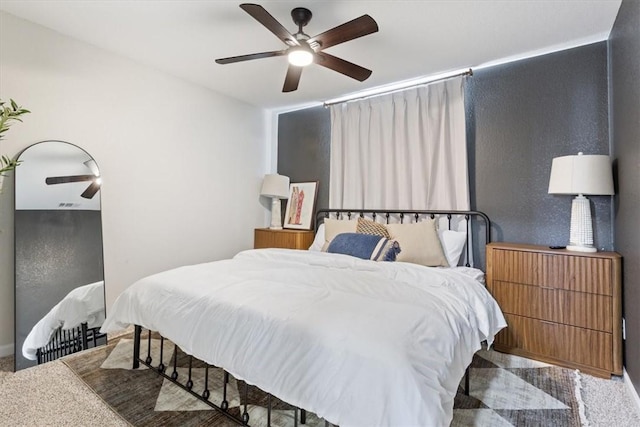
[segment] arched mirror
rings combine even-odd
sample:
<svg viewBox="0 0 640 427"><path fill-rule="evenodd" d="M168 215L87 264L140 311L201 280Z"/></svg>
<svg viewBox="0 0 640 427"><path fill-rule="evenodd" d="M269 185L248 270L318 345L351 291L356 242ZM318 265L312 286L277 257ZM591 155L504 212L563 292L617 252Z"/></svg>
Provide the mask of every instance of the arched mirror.
<svg viewBox="0 0 640 427"><path fill-rule="evenodd" d="M19 370L94 346L106 344L106 337L98 333L105 316L104 279L100 192L101 179L97 163L87 152L75 145L60 141L44 141L26 148L18 157L20 164L15 171L15 369Z"/></svg>

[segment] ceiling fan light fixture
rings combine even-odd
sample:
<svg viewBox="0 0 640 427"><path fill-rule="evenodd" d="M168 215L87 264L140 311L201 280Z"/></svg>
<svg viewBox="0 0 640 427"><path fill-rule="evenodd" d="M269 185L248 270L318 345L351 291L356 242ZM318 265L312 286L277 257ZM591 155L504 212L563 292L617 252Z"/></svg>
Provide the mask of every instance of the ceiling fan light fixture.
<svg viewBox="0 0 640 427"><path fill-rule="evenodd" d="M265 27L286 45L287 49L215 59L217 64L228 64L270 57L287 56L289 63L282 92L291 92L297 90L303 68L315 62L321 66L362 82L371 75L372 71L358 65L323 52L324 49L374 33L379 30L377 23L371 16L365 14L328 30L311 38L303 30L312 17L311 11L305 8L294 8L291 13L292 18L299 30L293 35L259 4L243 3L239 7Z"/></svg>
<svg viewBox="0 0 640 427"><path fill-rule="evenodd" d="M293 48L289 50L288 56L288 60L291 65L302 67L310 65L313 61L313 54L309 50L302 47L296 47L298 48Z"/></svg>

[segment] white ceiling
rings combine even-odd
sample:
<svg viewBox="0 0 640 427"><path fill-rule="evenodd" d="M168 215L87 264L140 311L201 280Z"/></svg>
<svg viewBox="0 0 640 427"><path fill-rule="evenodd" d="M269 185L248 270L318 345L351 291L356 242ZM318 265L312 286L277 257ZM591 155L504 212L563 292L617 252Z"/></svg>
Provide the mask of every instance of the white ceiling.
<svg viewBox="0 0 640 427"><path fill-rule="evenodd" d="M330 48L327 52L373 70L372 76L363 83L314 64L304 70L298 90L291 93L281 93L287 66L286 57L269 58L221 66L213 62L216 58L283 49L284 44L239 7L241 1L103 0L69 0L25 1L1 0L0 9L15 15L177 76L263 108L280 109L317 102L374 87L470 67L477 67L605 40L613 25L622 0L447 0L401 1L262 1L258 2L293 34L297 30L290 17L291 8L302 6L310 9L314 16L304 32L312 36L364 14L369 14L378 22L380 32Z"/></svg>

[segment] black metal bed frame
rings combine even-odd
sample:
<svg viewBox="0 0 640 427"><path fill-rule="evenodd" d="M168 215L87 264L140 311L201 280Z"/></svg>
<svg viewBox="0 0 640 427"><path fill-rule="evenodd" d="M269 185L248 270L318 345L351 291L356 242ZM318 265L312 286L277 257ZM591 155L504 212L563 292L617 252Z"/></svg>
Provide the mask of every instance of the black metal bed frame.
<svg viewBox="0 0 640 427"><path fill-rule="evenodd" d="M88 324L85 322L80 325L72 329L64 330L60 327L55 331L49 342L45 346L41 347L36 350L37 363L40 364L52 361L64 356L98 346L98 340L104 339L106 344L106 335L99 332L100 327L92 328L88 328Z"/></svg>
<svg viewBox="0 0 640 427"><path fill-rule="evenodd" d="M368 217L375 221L380 217L385 224L390 224L390 218L397 218L399 223L404 223L406 218L414 222L418 222L421 218L428 217L432 219L439 218L447 218L447 228L451 231L452 220L456 217L466 222L466 227L467 233L465 245L466 255L466 266L470 268L471 251L472 221L474 218L481 221L480 226L484 225L485 234L484 232L485 245L490 243L491 235L491 224L489 218L485 213L478 211L435 210L387 210L365 209L322 209L317 211L315 225L316 231L325 218L330 218L333 213L336 219L358 217L364 218Z"/></svg>
<svg viewBox="0 0 640 427"><path fill-rule="evenodd" d="M171 373L167 375L167 367L163 362L164 343L166 339L160 335L160 351L159 362L156 366L152 365L151 347L152 331L148 330L146 357L141 358L142 332L142 326L134 325L133 369L138 369L141 363L156 373L172 382L199 400L222 413L231 420L243 425L248 425L250 417L247 408L248 384L244 382L243 392L244 410L240 409L241 414L239 418L228 412L229 406L227 399L227 385L229 381L229 373L223 369L224 376L223 385L223 399L219 406L210 400L209 379L209 368L218 368L212 365L205 364L205 374L204 389L199 393L193 390L192 369L194 356L189 355L189 364L187 380L184 384L178 381L179 375L177 371L178 346L174 344L173 369ZM451 229L451 222L454 217L459 217L466 222L466 266L471 266L469 261L471 257L470 238L472 234L471 225L472 218L478 219L484 223L485 231L485 245L490 243L490 221L487 215L478 211L407 210L336 209L322 209L317 211L315 224L316 230L321 222L326 218L330 218L332 214L337 218L346 217L350 220L352 216L369 217L375 220L381 216L384 222L388 224L391 217L396 216L402 224L407 216L417 222L423 217L433 218L440 217L447 218L448 228ZM294 426L298 427L298 409L300 412L300 424L306 424L306 410L294 407ZM271 426L272 395L267 393L268 398L267 417L267 427ZM469 396L469 367L466 367L464 393ZM325 427L333 425L325 421Z"/></svg>

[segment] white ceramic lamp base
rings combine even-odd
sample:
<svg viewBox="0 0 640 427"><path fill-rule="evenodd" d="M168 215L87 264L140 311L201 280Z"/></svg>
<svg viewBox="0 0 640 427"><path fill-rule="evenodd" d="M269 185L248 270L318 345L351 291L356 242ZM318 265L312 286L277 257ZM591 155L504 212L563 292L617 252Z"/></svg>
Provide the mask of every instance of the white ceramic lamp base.
<svg viewBox="0 0 640 427"><path fill-rule="evenodd" d="M272 229L278 230L282 229L281 206L281 202L279 198L272 197L271 218L271 224L269 228Z"/></svg>
<svg viewBox="0 0 640 427"><path fill-rule="evenodd" d="M573 199L571 215L570 238L570 243L567 247L567 250L585 252L596 252L597 250L593 245L593 231L590 204L590 200L582 195L578 195Z"/></svg>

